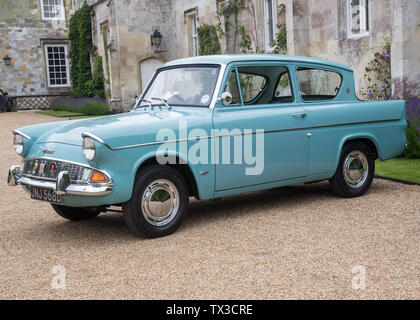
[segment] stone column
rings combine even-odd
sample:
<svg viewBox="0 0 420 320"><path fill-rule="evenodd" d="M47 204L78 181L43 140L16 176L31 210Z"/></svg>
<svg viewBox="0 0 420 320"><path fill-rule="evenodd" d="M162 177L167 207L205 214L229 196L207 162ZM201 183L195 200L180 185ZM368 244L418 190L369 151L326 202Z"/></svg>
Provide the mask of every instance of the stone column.
<svg viewBox="0 0 420 320"><path fill-rule="evenodd" d="M391 57L392 91L394 97L401 98L407 98L415 96L420 96L420 56L419 52L420 48L420 2L417 0L394 0L392 4L393 9L392 16Z"/></svg>

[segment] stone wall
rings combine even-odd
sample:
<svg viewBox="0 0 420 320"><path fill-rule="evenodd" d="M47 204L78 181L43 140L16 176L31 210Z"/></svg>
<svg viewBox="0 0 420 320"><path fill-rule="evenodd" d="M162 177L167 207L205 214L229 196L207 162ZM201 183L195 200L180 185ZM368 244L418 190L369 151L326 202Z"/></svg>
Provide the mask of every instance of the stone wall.
<svg viewBox="0 0 420 320"><path fill-rule="evenodd" d="M416 0L370 0L369 17L370 30L368 35L350 39L347 33L347 0L276 0L275 5L285 4L286 12L281 23L286 23L288 54L317 57L346 64L355 69L355 84L358 95L366 86L364 76L366 66L382 47L384 39L391 38L393 91L395 96L402 96L406 93L419 94L420 81L419 77L420 63L418 52L420 37L418 37L420 25L420 2ZM109 84L110 102L116 108L130 109L134 102L134 97L144 89L145 84L141 82L141 62L152 58L163 62L191 55L191 44L189 39L190 25L187 16L192 13L197 14L198 26L206 24L215 25L218 21L217 0L192 0L188 1L174 0L149 1L145 0L101 0L88 2L94 5L94 44L97 48L97 54L103 56L108 55L108 66L103 58L104 70L109 69ZM225 35L221 40L222 53L240 53L240 35L234 32L236 26L243 26L252 43L252 52L266 51L264 5L264 0L247 0L237 16L220 17ZM162 45L157 53L151 46L150 36L155 29L159 30L163 37ZM102 29L103 23L108 23L108 48L104 47Z"/></svg>
<svg viewBox="0 0 420 320"><path fill-rule="evenodd" d="M0 79L0 86L6 89L10 95L19 96L32 95L65 94L69 92L69 88L48 88L46 71L44 50L43 45L49 43L53 44L58 42L67 41L68 25L68 17L70 16L71 4L71 0L65 0L66 20L60 21L43 21L41 18L41 10L39 1L35 0L1 0L0 5L0 73L2 75ZM7 54L12 58L10 66L6 66L2 59Z"/></svg>

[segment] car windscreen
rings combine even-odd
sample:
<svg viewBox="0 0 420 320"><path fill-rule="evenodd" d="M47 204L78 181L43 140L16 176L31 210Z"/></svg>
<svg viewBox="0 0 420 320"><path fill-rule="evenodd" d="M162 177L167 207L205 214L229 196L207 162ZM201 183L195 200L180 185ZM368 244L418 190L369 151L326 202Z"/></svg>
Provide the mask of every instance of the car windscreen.
<svg viewBox="0 0 420 320"><path fill-rule="evenodd" d="M219 66L188 66L186 67L179 67L164 69L158 72L152 81L142 99L137 106L147 106L148 102L152 105L163 105L162 99L164 99L168 105L175 106L187 106L208 107L211 101L216 84L219 72Z"/></svg>

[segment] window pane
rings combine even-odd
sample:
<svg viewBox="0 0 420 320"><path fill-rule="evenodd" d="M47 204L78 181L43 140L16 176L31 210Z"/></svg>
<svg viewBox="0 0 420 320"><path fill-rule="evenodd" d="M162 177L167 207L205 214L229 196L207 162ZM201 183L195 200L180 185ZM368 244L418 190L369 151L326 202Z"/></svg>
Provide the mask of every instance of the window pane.
<svg viewBox="0 0 420 320"><path fill-rule="evenodd" d="M227 92L231 93L232 97L232 103L230 104L240 104L240 98L238 85L237 81L236 74L235 70L232 70L229 76L229 78L224 91Z"/></svg>
<svg viewBox="0 0 420 320"><path fill-rule="evenodd" d="M166 100L169 105L196 106L209 106L217 80L219 69L215 67L181 67L177 68L163 70L158 73L149 87L143 99L151 100L153 104L162 104L162 102L154 98L161 98Z"/></svg>
<svg viewBox="0 0 420 320"><path fill-rule="evenodd" d="M302 98L305 101L330 100L334 98L338 93L341 86L342 79L339 73L323 70L318 69L302 68L298 68L297 76L298 76L299 85Z"/></svg>
<svg viewBox="0 0 420 320"><path fill-rule="evenodd" d="M247 73L242 73L239 67L238 71L239 73L239 78L242 94L243 102L248 103L255 99L261 93L267 82L265 77L259 75Z"/></svg>
<svg viewBox="0 0 420 320"><path fill-rule="evenodd" d="M60 86L67 85L67 65L64 53L59 52L65 52L65 45L50 45L46 47L47 57L46 61L47 65L47 69L49 73L50 82L49 85L52 86Z"/></svg>
<svg viewBox="0 0 420 320"><path fill-rule="evenodd" d="M273 103L289 103L293 102L293 99L291 85L289 75L287 71L280 76L274 96L273 101Z"/></svg>
<svg viewBox="0 0 420 320"><path fill-rule="evenodd" d="M360 9L360 0L350 0L351 2L350 6L351 8L351 32L354 34L359 34L360 32L360 14L361 10Z"/></svg>

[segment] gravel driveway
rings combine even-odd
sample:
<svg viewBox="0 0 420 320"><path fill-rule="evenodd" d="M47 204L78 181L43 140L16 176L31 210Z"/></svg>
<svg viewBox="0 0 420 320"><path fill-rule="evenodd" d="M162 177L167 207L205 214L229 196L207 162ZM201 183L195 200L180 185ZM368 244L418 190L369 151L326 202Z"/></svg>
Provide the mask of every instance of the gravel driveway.
<svg viewBox="0 0 420 320"><path fill-rule="evenodd" d="M2 160L0 166L0 281L0 299L17 299L107 298L116 299L241 299L326 298L351 299L420 298L419 246L420 240L420 187L404 185L376 179L365 197L353 199L340 199L331 194L327 183L293 186L203 202L193 201L188 218L178 232L165 238L145 240L132 235L125 225L119 213L106 213L90 221L68 222L55 214L48 203L30 200L29 195L20 187L11 188L6 185L7 169L20 160L13 150L11 130L16 127L59 119L30 112L0 113L0 150ZM63 279L65 270L65 290L58 279Z"/></svg>

